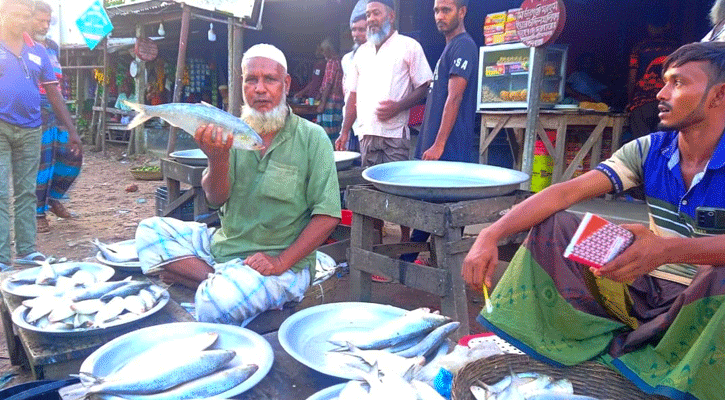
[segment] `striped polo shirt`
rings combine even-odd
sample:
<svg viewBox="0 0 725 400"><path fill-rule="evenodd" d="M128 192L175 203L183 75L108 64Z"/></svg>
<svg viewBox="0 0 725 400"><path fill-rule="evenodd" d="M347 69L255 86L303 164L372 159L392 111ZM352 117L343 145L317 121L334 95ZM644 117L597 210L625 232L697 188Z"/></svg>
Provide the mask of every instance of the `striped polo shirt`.
<svg viewBox="0 0 725 400"><path fill-rule="evenodd" d="M598 165L596 169L607 175L617 193L643 184L649 211L650 228L654 233L662 237L699 237L723 234L723 232L699 227L696 218L696 208L701 207L725 208L725 135L722 135L716 148L705 169L695 176L689 188L685 185L680 166L680 153L678 147L678 131L654 133L627 143L610 158Z"/></svg>

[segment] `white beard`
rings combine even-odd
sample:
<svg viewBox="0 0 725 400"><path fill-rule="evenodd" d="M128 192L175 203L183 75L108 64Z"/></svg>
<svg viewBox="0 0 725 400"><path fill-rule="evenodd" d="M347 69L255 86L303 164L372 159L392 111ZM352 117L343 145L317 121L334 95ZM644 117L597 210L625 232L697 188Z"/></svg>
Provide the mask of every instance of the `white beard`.
<svg viewBox="0 0 725 400"><path fill-rule="evenodd" d="M714 27L716 25L725 18L725 5L723 0L716 0L712 7L709 15L711 23Z"/></svg>
<svg viewBox="0 0 725 400"><path fill-rule="evenodd" d="M366 36L368 41L372 42L376 47L382 44L390 34L392 27L392 25L388 19L382 25L379 32L376 33L372 32L370 26L367 30Z"/></svg>
<svg viewBox="0 0 725 400"><path fill-rule="evenodd" d="M283 94L279 104L271 110L267 112L260 112L249 106L245 97L245 103L242 107L242 112L241 119L245 122L261 136L272 134L277 132L284 127L288 113L286 94Z"/></svg>

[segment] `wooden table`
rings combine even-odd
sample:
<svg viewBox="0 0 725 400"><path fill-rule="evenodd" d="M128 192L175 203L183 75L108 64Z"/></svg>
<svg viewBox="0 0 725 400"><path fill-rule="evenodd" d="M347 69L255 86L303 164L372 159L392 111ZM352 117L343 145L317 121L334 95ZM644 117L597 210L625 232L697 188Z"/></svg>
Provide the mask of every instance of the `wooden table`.
<svg viewBox="0 0 725 400"><path fill-rule="evenodd" d="M160 161L162 172L166 182L168 193L168 198L166 206L162 212L162 216L168 216L190 199L193 199L194 205L194 218L209 213L204 192L201 185L202 174L206 166L196 166L184 164L168 158L162 158ZM182 182L191 186L191 188L182 194L180 188Z"/></svg>
<svg viewBox="0 0 725 400"><path fill-rule="evenodd" d="M78 372L84 359L94 351L109 341L126 333L139 329L160 324L185 321L194 321L194 317L171 298L166 306L154 314L127 326L116 329L110 332L85 336L67 336L47 335L13 326L11 316L12 312L21 305L22 298L0 290L2 297L0 304L0 316L2 320L11 361L12 365L24 365L28 367L36 380L47 379L65 379L70 374ZM17 272L17 270L0 274L0 281Z"/></svg>
<svg viewBox="0 0 725 400"><path fill-rule="evenodd" d="M315 119L318 114L317 109L317 105L311 106L313 105L295 104L289 104L294 114L311 121Z"/></svg>
<svg viewBox="0 0 725 400"><path fill-rule="evenodd" d="M441 298L441 312L462 324L452 339L456 340L469 333L469 322L465 284L461 275L462 261L476 238L463 238L462 228L469 225L489 223L498 219L503 211L508 209L528 196L528 192L518 191L509 195L484 199L446 203L432 203L389 194L378 190L369 185L348 186L347 195L347 206L353 213L350 249L348 254L353 300L369 302L371 298L371 274L391 277L406 286L437 295ZM431 243L378 244L379 237L373 226L375 218L431 233ZM398 257L403 253L431 251L431 267L402 261Z"/></svg>
<svg viewBox="0 0 725 400"><path fill-rule="evenodd" d="M541 110L539 114L539 125L537 129L537 138L543 142L548 152L554 158L554 164L551 184L571 179L578 165L583 161L587 154L591 152L591 165L596 166L601 160L602 139L605 128L610 128L612 132L612 138L611 149L612 153L619 148L622 134L623 127L627 125L628 113L607 113L584 110L558 110ZM521 159L528 155L522 155L524 136L528 115L526 110L508 110L504 111L479 111L482 117L481 126L479 162L484 164L488 161L487 148L502 129L511 127L514 132L515 139L508 140L519 148L514 151L518 158L516 164L519 170L521 166ZM569 165L566 164L565 153L568 126L582 126L591 127L592 131L588 138ZM555 146L554 147L545 132L545 129L557 130Z"/></svg>

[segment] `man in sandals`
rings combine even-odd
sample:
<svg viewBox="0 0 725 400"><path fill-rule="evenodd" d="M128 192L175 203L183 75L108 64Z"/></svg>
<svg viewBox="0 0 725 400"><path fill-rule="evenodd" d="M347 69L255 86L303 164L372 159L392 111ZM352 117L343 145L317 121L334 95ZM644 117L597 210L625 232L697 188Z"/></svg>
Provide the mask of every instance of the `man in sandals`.
<svg viewBox="0 0 725 400"><path fill-rule="evenodd" d="M10 215L10 178L13 183L14 227L17 262L29 262L46 259L41 253L36 252L36 180L40 156L41 136L41 118L39 85L44 85L47 98L60 122L68 127L70 134L78 135L76 131L58 86L58 81L45 48L34 42L26 32L31 30L31 21L34 4L33 0L1 0L0 5L0 271L10 267L11 252ZM79 143L70 147L72 154L80 155L81 151Z"/></svg>

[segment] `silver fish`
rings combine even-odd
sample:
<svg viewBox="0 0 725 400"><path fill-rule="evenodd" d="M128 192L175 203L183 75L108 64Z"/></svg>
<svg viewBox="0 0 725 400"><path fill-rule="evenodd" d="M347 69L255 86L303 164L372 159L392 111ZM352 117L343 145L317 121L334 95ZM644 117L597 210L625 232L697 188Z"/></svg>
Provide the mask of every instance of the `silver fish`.
<svg viewBox="0 0 725 400"><path fill-rule="evenodd" d="M201 125L212 124L223 129L222 136L233 135L233 148L248 150L259 150L264 148L263 140L253 129L242 120L224 111L205 103L196 104L178 103L163 104L156 106L149 106L127 102L123 102L138 113L128 125L129 128L133 128L153 117L158 117L166 121L173 126L177 127L192 135Z"/></svg>
<svg viewBox="0 0 725 400"><path fill-rule="evenodd" d="M345 346L346 342L350 342L360 349L380 349L397 345L413 337L425 334L442 325L450 321L450 318L439 314L432 313L426 308L421 308L407 312L402 316L388 322L370 331L362 333L358 332L351 334L347 332L332 335L327 341L338 346Z"/></svg>
<svg viewBox="0 0 725 400"><path fill-rule="evenodd" d="M124 297L137 294L141 290L151 286L152 282L145 282L133 281L114 289L106 293L100 297L101 301L107 302L115 297Z"/></svg>
<svg viewBox="0 0 725 400"><path fill-rule="evenodd" d="M104 327L106 322L110 322L121 314L125 309L124 301L122 297L115 297L107 303L95 314L94 323L93 325L97 327Z"/></svg>
<svg viewBox="0 0 725 400"><path fill-rule="evenodd" d="M596 398L588 396L582 395L567 394L555 393L543 393L539 394L527 397L527 400L601 400Z"/></svg>
<svg viewBox="0 0 725 400"><path fill-rule="evenodd" d="M83 314L88 315L93 314L99 311L103 307L105 303L104 303L99 299L88 299L90 300L85 300L77 302L73 302L70 307L78 314Z"/></svg>
<svg viewBox="0 0 725 400"><path fill-rule="evenodd" d="M460 322L454 321L437 328L432 331L421 341L416 345L403 351L396 353L398 355L403 357L426 356L434 350L444 342L448 336L460 326Z"/></svg>
<svg viewBox="0 0 725 400"><path fill-rule="evenodd" d="M215 332L206 332L195 335L164 341L156 345L145 350L140 354L132 358L124 365L114 373L121 375L142 369L151 364L163 360L170 359L177 355L180 349L193 353L202 351L208 348L214 344L218 338L219 334Z"/></svg>
<svg viewBox="0 0 725 400"><path fill-rule="evenodd" d="M171 359L161 360L134 371L124 369L124 374L114 373L104 378L97 378L97 383L92 385L89 389L89 393L96 394L145 394L156 393L193 380L219 370L237 355L233 350L208 350L200 352L183 352Z"/></svg>
<svg viewBox="0 0 725 400"><path fill-rule="evenodd" d="M121 263L134 261L138 261L138 255L134 244L108 244L101 242L96 238L91 243L96 246L106 260L112 262Z"/></svg>
<svg viewBox="0 0 725 400"><path fill-rule="evenodd" d="M71 307L72 303L69 299L63 298L57 303L53 309L53 311L49 314L48 318L51 323L59 322L75 315L76 313Z"/></svg>
<svg viewBox="0 0 725 400"><path fill-rule="evenodd" d="M101 282L82 289L76 289L73 293L68 296L75 302L92 299L97 299L112 290L125 285L130 281L131 277L129 277L121 281Z"/></svg>
<svg viewBox="0 0 725 400"><path fill-rule="evenodd" d="M66 277L71 275L80 270L78 266L71 263L67 264L62 264L52 265L46 262L43 262L41 267L38 268L34 283L41 285L55 285L58 277L62 276ZM27 281L28 277L23 281ZM19 284L23 282L15 282Z"/></svg>
<svg viewBox="0 0 725 400"><path fill-rule="evenodd" d="M128 400L173 400L196 399L205 399L212 398L229 390L237 386L247 380L258 370L258 366L254 364L250 364L223 370L187 382L162 392L145 395L132 395L124 394L122 397Z"/></svg>
<svg viewBox="0 0 725 400"><path fill-rule="evenodd" d="M340 361L345 365L357 369L366 373L370 373L375 365L377 370L385 374L394 374L400 376L409 371L415 372L422 367L425 362L425 357L415 357L407 358L382 350L366 350L358 349L349 342L345 350L341 349L333 350L327 353L328 358L336 354L347 355L349 359Z"/></svg>
<svg viewBox="0 0 725 400"><path fill-rule="evenodd" d="M124 298L124 305L125 309L131 313L138 315L145 313L148 309L145 304L143 300L137 295L131 295Z"/></svg>

